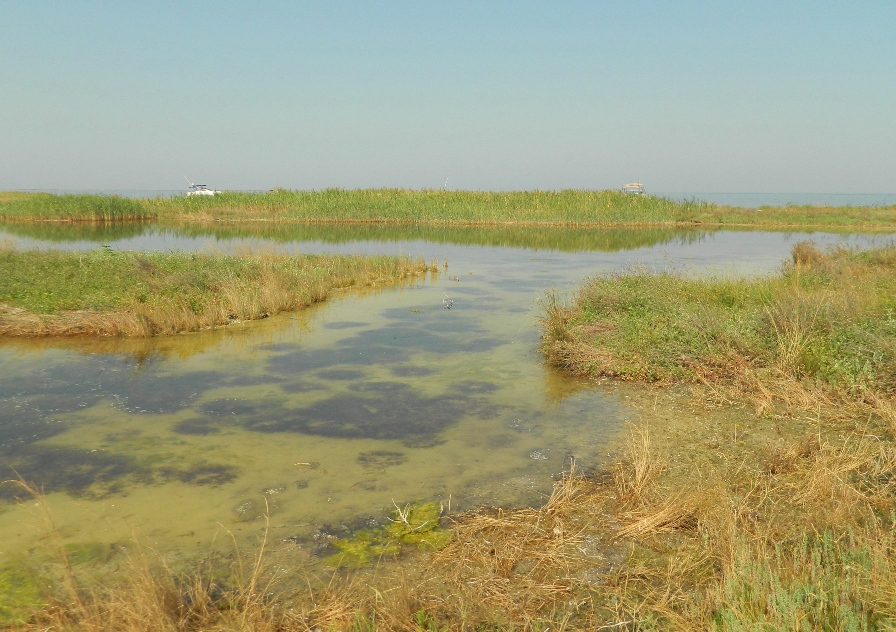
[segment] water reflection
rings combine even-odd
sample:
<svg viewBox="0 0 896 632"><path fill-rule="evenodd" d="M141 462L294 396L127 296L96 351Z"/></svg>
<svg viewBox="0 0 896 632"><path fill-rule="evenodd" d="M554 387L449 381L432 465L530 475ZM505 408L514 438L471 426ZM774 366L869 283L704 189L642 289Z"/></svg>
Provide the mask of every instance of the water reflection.
<svg viewBox="0 0 896 632"><path fill-rule="evenodd" d="M703 239L707 231L675 228L647 228L638 230L606 228L556 228L549 230L531 226L463 227L361 224L357 225L323 225L284 223L227 223L176 225L160 225L148 223L105 223L97 224L85 222L32 224L28 223L0 222L0 238L24 238L23 246L29 247L38 242L50 242L59 246L119 242L131 242L140 249L158 249L162 244L189 247L198 243L237 242L276 244L316 243L336 245L358 242L419 242L462 245L558 250L566 252L595 251L611 252L648 247L671 242L690 243Z"/></svg>

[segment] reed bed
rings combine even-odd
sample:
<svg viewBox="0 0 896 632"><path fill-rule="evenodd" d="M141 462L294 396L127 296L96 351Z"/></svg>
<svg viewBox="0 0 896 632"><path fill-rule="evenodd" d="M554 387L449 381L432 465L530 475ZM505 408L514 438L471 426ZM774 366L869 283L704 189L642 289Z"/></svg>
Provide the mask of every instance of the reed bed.
<svg viewBox="0 0 896 632"><path fill-rule="evenodd" d="M0 220L11 221L79 221L102 222L123 222L151 220L156 217L155 213L141 200L111 196L84 194L73 195L40 194L8 194L0 197Z"/></svg>
<svg viewBox="0 0 896 632"><path fill-rule="evenodd" d="M193 331L251 320L305 307L326 299L334 290L391 285L438 268L433 264L396 257L380 257L305 255L291 256L268 253L252 253L237 257L195 253L139 253L116 251L106 247L86 253L0 251L0 336L92 335L150 336Z"/></svg>
<svg viewBox="0 0 896 632"><path fill-rule="evenodd" d="M470 226L517 225L581 227L614 226L687 226L772 228L892 230L896 225L896 207L845 207L827 208L796 206L750 209L734 208L693 200L680 202L650 195L630 195L611 190L599 191L580 190L500 192L384 189L294 191L278 189L267 193L222 193L212 196L190 196L136 200L91 195L5 194L0 198L0 219L10 221L153 219L184 222L235 221L295 222L317 224L356 224L465 225Z"/></svg>
<svg viewBox="0 0 896 632"><path fill-rule="evenodd" d="M380 222L406 224L460 224L483 225L500 224L611 225L616 224L649 225L690 220L706 206L698 202L677 203L663 198L627 195L614 191L574 191L490 192L384 189L360 190L326 189L318 191L294 191L278 190L268 194L229 193L213 196L158 199L147 202L162 217L198 219L261 219L329 223Z"/></svg>

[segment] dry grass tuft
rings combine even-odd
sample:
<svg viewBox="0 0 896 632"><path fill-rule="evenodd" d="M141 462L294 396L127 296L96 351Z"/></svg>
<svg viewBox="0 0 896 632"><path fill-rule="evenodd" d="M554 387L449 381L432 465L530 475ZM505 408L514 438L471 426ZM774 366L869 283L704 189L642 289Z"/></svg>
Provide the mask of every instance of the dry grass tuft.
<svg viewBox="0 0 896 632"><path fill-rule="evenodd" d="M628 459L618 462L613 469L613 477L619 498L623 503L632 504L637 504L643 501L651 486L655 484L657 478L662 472L665 466L662 460L651 450L649 432L645 427L631 426L629 435L628 452Z"/></svg>

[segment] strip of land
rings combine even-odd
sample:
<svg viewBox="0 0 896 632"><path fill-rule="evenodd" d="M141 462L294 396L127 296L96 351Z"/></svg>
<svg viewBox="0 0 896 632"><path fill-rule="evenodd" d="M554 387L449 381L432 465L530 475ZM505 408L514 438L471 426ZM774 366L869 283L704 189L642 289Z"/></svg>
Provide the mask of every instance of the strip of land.
<svg viewBox="0 0 896 632"><path fill-rule="evenodd" d="M69 252L0 250L0 336L93 335L149 336L195 331L295 310L326 299L334 290L393 284L438 268L423 261L384 256L302 255L292 256L267 253L232 256L191 253L140 253L116 251L106 247L85 253Z"/></svg>
<svg viewBox="0 0 896 632"><path fill-rule="evenodd" d="M355 224L360 223L477 226L508 225L604 227L679 226L876 230L896 230L896 207L818 207L796 206L753 209L733 208L693 200L681 202L647 195L629 195L614 191L586 191L580 190L501 192L383 189L354 190L327 189L314 191L275 190L269 193L222 193L217 195L150 199L141 200L93 195L65 195L10 193L0 194L0 221L154 221L177 222L248 221Z"/></svg>

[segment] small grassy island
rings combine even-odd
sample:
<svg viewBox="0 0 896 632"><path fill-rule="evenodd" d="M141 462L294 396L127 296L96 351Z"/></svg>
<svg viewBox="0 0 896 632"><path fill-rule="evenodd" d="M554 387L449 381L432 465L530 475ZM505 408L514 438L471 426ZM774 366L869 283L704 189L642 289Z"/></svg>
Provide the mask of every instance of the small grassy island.
<svg viewBox="0 0 896 632"><path fill-rule="evenodd" d="M222 193L212 196L136 199L91 195L68 195L0 193L0 221L14 222L79 221L109 222L128 221L151 221L184 223L218 221L255 221L311 223L368 223L473 226L523 225L582 226L684 226L774 228L893 230L896 226L896 206L867 208L855 207L823 208L800 206L753 209L732 208L693 200L680 202L648 195L629 195L616 191L588 191L582 190L495 192L391 189L294 191L278 189L267 193Z"/></svg>
<svg viewBox="0 0 896 632"><path fill-rule="evenodd" d="M390 284L437 268L424 262L385 256L302 255L291 256L266 253L232 256L192 253L141 253L118 251L105 247L90 252L32 251L0 250L0 336L78 335L76 334L146 336L195 331L298 309L326 299L333 290Z"/></svg>

